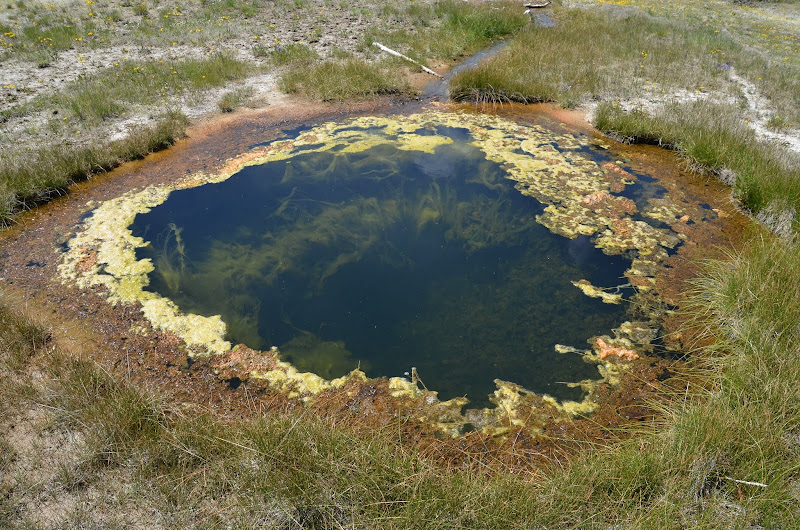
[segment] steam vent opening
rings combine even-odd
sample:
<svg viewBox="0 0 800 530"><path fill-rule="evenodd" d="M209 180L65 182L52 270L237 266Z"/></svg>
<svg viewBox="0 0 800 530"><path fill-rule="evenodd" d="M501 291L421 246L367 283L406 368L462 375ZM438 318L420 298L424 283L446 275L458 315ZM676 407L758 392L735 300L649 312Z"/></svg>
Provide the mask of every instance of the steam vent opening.
<svg viewBox="0 0 800 530"><path fill-rule="evenodd" d="M414 131L419 150L387 137L362 150L352 151L339 144L325 150L301 149L290 157L245 167L224 181L173 192L165 202L136 217L131 232L150 243L137 250L137 259L148 258L154 266L146 289L171 299L185 312L207 316L220 315L227 326L226 340L261 350L277 345L284 360L330 380L360 367L368 376L401 376L415 366L426 387L437 390L442 399L466 395L473 406L485 406L498 378L562 399L580 400L582 390L564 383L598 378L597 367L578 356L556 353L555 344L585 345L588 338L605 333L624 320L625 307L586 296L573 282L582 278L594 285L620 285L629 260L605 255L585 235L569 239L555 234L537 222L545 207L536 198L520 193L500 162L488 160L468 128L428 125ZM365 129L367 135L380 134L381 128Z"/></svg>

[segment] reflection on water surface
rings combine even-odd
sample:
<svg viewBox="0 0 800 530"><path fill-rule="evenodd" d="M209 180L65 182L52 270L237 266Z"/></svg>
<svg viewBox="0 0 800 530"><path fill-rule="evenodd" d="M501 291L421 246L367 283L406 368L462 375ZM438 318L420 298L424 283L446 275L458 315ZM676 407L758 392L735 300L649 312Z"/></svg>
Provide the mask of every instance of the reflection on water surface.
<svg viewBox="0 0 800 530"><path fill-rule="evenodd" d="M398 376L415 366L425 384L445 398L467 394L473 405L486 405L495 378L514 381L530 389L563 398L578 399L581 392L560 383L597 377L597 369L577 355L555 353L554 344L584 345L589 337L605 333L624 320L624 307L586 296L570 282L585 278L595 285L617 286L630 260L603 255L585 235L570 239L555 235L535 221L544 208L536 199L519 193L498 163L487 160L484 151L468 143L473 138L467 129L441 127L427 132L449 138L428 151L399 149L388 141L358 152L301 152L290 158L247 167L222 182L174 192L164 203L136 217L132 232L151 242L136 253L154 263L149 289L173 299L183 311L209 316L220 314L227 325L229 340L262 349L277 345L286 360L326 378L338 377L359 366L370 376Z"/></svg>

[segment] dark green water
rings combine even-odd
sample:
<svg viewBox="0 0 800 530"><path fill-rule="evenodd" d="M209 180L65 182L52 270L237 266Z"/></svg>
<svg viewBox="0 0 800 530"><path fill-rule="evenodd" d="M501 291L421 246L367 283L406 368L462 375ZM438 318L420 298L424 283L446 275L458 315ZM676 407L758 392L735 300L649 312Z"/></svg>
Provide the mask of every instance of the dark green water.
<svg viewBox="0 0 800 530"><path fill-rule="evenodd" d="M299 367L332 379L360 366L369 376L401 376L415 366L427 387L439 391L442 398L467 395L475 406L485 405L497 377L561 398L580 398L580 390L567 388L562 382L598 377L597 369L576 356L555 353L555 343L584 347L591 335L604 334L624 320L624 308L588 298L569 282L585 278L602 287L620 284L626 261L601 254L586 237L570 240L554 235L534 221L543 206L516 191L499 166L486 160L482 151L465 143L464 133L454 144L439 147L434 154L400 151L387 143L357 154L304 153L287 161L249 167L222 183L174 192L165 203L136 218L132 231L152 243L138 252L154 261L150 289L173 299L182 310L208 316L220 313L228 325L230 341L261 349L279 345L284 357Z"/></svg>

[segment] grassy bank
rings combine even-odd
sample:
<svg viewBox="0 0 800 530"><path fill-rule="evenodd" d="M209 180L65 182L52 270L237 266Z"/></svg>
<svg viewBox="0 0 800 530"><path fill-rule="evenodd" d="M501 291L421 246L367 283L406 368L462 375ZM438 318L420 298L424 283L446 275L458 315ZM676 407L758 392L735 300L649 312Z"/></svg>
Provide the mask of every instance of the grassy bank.
<svg viewBox="0 0 800 530"><path fill-rule="evenodd" d="M147 154L171 145L177 140L185 136L188 120L182 113L175 111L164 114L154 126L134 131L122 140L101 142L87 146L52 145L31 149L23 148L0 156L0 226L9 225L13 220L14 214L46 201L53 196L65 192L67 187L73 183L87 178L91 175L112 169L125 162L143 157Z"/></svg>
<svg viewBox="0 0 800 530"><path fill-rule="evenodd" d="M50 114L45 137L26 147L5 148L0 156L0 227L13 222L14 214L65 192L70 184L168 146L185 135L190 120L179 110L162 110L175 108L175 98L185 94L194 94L241 79L255 71L249 65L226 54L215 54L203 59L172 60L125 61L77 79L65 88L52 94L38 96L27 103L3 109L0 113L0 123L38 113ZM156 108L145 126L129 127L121 139L110 142L104 134L108 121L130 119L154 104ZM220 101L221 106L228 107L232 102Z"/></svg>
<svg viewBox="0 0 800 530"><path fill-rule="evenodd" d="M116 117L128 117L132 106L143 106L156 102L161 108L174 101L174 97L184 92L192 93L226 85L254 73L254 69L245 62L225 53L219 53L203 59L131 61L125 60L89 75L82 76L63 90L33 99L29 103L4 109L0 115L5 118L18 117L40 110L55 110L61 121L71 121L69 126L82 128L97 126L100 122Z"/></svg>
<svg viewBox="0 0 800 530"><path fill-rule="evenodd" d="M380 95L398 95L410 93L410 86L397 70L387 66L395 63L391 61L375 64L360 58L346 57L332 61L315 61L289 62L279 81L279 88L288 93L298 93L310 98L327 102L336 101L361 100Z"/></svg>
<svg viewBox="0 0 800 530"><path fill-rule="evenodd" d="M606 9L555 9L552 13L559 23L550 28L535 23L516 38L509 49L492 60L457 76L450 85L453 99L508 100L525 102L556 101L565 106L574 106L592 99L608 99L640 93L651 86L658 89L678 87L684 88L713 87L716 78L722 77L724 71L706 64L712 57L711 52L721 49L728 41L715 33L684 27L635 11L621 11Z"/></svg>
<svg viewBox="0 0 800 530"><path fill-rule="evenodd" d="M739 118L736 107L705 102L669 104L656 113L648 114L641 111L627 111L612 103L601 104L596 111L595 123L597 127L626 141L655 143L676 149L692 168L721 177L732 187L734 195L746 209L777 233L788 237L798 229L800 221L796 214L800 209L800 160L772 142L759 139L750 127Z"/></svg>
<svg viewBox="0 0 800 530"><path fill-rule="evenodd" d="M395 49L423 63L433 60L441 60L452 61L466 54L474 53L497 39L514 34L527 26L528 20L520 14L517 3L505 1L495 2L488 10L486 5L461 2L452 0L442 0L425 6L417 5L406 6L404 16L412 20L416 26L416 31L400 30L382 33L377 27L368 29L363 40L363 46L369 49L375 40Z"/></svg>
<svg viewBox="0 0 800 530"><path fill-rule="evenodd" d="M713 92L719 98L738 100L741 96L738 88L731 84L730 73L734 71L753 81L769 100L776 114L790 123L800 124L800 105L795 96L800 90L800 51L790 52L794 61L780 61L756 52L739 38L734 38L725 28L726 3L699 3L710 8L699 14L691 13L669 18L631 7L620 7L602 3L584 8L555 8L552 13L559 23L550 28L535 23L517 36L507 50L495 58L457 76L450 85L453 99L495 101L513 100L525 102L554 101L571 108L592 101L612 101L622 98L640 98L654 100L672 95L680 99L694 100ZM706 19L717 10L720 20L710 24ZM768 31L755 21L749 31ZM683 1L669 4L680 15Z"/></svg>

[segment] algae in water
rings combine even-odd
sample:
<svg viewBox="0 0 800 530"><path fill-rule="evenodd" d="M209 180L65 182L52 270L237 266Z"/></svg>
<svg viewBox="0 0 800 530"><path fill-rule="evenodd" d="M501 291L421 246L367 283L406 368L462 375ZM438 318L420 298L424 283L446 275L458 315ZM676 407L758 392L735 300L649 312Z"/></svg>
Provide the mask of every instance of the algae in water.
<svg viewBox="0 0 800 530"><path fill-rule="evenodd" d="M449 241L461 243L467 253L477 253L490 246L511 245L536 222L567 238L592 237L592 243L608 255L623 254L634 260L625 275L644 287L654 267L679 241L671 231L631 218L636 208L616 194L632 180L615 166L600 165L581 152L586 146L585 138L554 134L536 126L523 126L492 116L458 113L427 112L410 116L357 118L340 123L325 123L292 139L264 145L227 162L216 174L188 177L174 186L135 190L98 206L69 245L59 269L62 277L83 287L103 285L113 303L141 303L145 315L156 328L172 331L185 340L194 355L221 354L231 349L225 335L232 334L267 345L273 341L259 329L259 315L268 303L250 295L243 286L250 277L273 283L313 257L315 250L337 242L344 249L315 261L306 290L318 293L343 269L375 252L390 263L400 264L408 258L383 239L383 229L400 220L417 235L435 226L446 226ZM240 227L242 239L235 243L216 242L205 259L231 269L227 279L210 279L191 255L193 245L177 225L161 256L142 257L148 243L130 230L135 217L161 205L174 190L189 190L205 184L223 182L255 165L284 163L280 181L287 189L269 213L272 219L290 222L298 231L261 231ZM295 185L310 178L331 189L343 185L336 176L348 171L374 176L375 182L390 180L396 175L391 156L384 156L377 168L372 157L354 155L388 150L434 154L453 143L444 131L461 130L469 140L453 149L480 150L486 160L500 166L522 195L534 198L545 207L537 216L504 219L503 200L461 199L443 182L437 181L436 161L426 163L433 180L417 190L413 201L366 196L332 204L298 195ZM149 289L154 261L164 260L166 290L185 290L187 275L208 283L197 298L228 297L232 316L194 314L190 303L180 305ZM312 394L331 387L331 382L314 379L285 367L280 370L299 387ZM491 172L473 171L465 180L492 192L501 184ZM350 224L345 236L332 230L347 218ZM345 359L348 346L332 357ZM571 279L584 291L580 276ZM328 155L304 158L300 154ZM601 286L599 292L620 282Z"/></svg>

